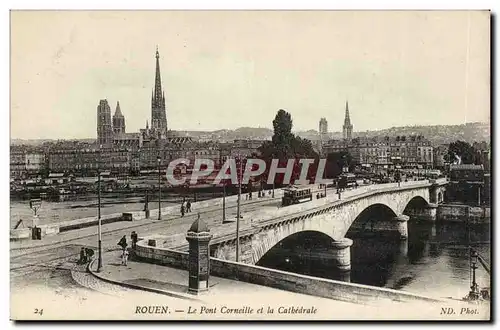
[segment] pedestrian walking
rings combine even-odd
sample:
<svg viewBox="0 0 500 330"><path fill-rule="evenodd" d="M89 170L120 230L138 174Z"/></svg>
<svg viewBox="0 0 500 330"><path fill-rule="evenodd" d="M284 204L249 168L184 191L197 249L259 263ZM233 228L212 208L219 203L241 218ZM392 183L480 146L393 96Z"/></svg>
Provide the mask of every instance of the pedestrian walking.
<svg viewBox="0 0 500 330"><path fill-rule="evenodd" d="M128 266L127 265L127 264L129 253L127 250L124 250L122 253L122 265Z"/></svg>
<svg viewBox="0 0 500 330"><path fill-rule="evenodd" d="M181 217L183 217L185 213L185 208L183 203L181 206Z"/></svg>
<svg viewBox="0 0 500 330"><path fill-rule="evenodd" d="M189 214L191 211L191 203L189 199L186 204L186 208L187 208L186 210Z"/></svg>
<svg viewBox="0 0 500 330"><path fill-rule="evenodd" d="M126 240L126 236L124 234L123 236L117 244L118 245L121 247L123 251L125 251L128 245Z"/></svg>

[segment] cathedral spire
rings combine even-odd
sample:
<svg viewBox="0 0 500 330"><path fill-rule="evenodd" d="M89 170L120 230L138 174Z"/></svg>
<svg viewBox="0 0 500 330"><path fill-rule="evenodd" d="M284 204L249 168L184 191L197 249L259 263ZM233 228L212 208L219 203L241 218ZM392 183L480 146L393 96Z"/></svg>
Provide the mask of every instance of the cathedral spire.
<svg viewBox="0 0 500 330"><path fill-rule="evenodd" d="M159 55L158 46L156 49L156 68L155 81L154 98L156 102L160 99L161 99L162 92L161 83L160 66L159 61ZM158 105L159 105L159 103L155 103Z"/></svg>
<svg viewBox="0 0 500 330"><path fill-rule="evenodd" d="M349 110L348 101L346 101L345 117L345 123L346 123L350 124L350 119Z"/></svg>
<svg viewBox="0 0 500 330"><path fill-rule="evenodd" d="M159 60L160 56L157 46L155 55L156 61L155 82L153 90L151 108L151 129L155 131L162 137L166 136L167 128L166 111L164 93L161 83L161 77Z"/></svg>
<svg viewBox="0 0 500 330"><path fill-rule="evenodd" d="M115 112L115 116L123 116L121 112L119 101L117 101L116 109Z"/></svg>
<svg viewBox="0 0 500 330"><path fill-rule="evenodd" d="M345 116L343 128L343 138L346 140L350 140L352 139L352 135L353 125L351 124L349 110L348 101L346 101Z"/></svg>

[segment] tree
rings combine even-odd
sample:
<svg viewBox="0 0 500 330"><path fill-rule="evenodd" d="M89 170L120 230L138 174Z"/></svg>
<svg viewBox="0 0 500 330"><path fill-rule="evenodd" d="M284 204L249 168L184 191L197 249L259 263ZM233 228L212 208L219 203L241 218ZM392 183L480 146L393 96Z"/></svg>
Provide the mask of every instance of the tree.
<svg viewBox="0 0 500 330"><path fill-rule="evenodd" d="M448 152L445 156L445 161L452 163L457 161L457 155L461 160L462 164L481 164L481 158L479 152L472 146L468 143L464 141L456 141L449 144Z"/></svg>
<svg viewBox="0 0 500 330"><path fill-rule="evenodd" d="M300 177L300 168L299 163L300 159L305 158L315 159L315 164L310 165L308 173L308 178L310 178L312 173L315 173L314 169L317 168L318 155L314 150L313 146L310 140L305 139L295 136L292 132L293 122L290 114L281 108L277 113L273 121L274 133L271 141L266 141L259 149L262 158L266 163L266 171L263 175L267 178L272 160L279 159L279 167L286 167L288 159L295 159L294 169L291 180L291 184ZM284 174L278 174L275 179L275 184L283 184Z"/></svg>
<svg viewBox="0 0 500 330"><path fill-rule="evenodd" d="M293 141L295 137L291 131L293 125L291 117L289 113L282 109L280 109L276 115L273 121L274 134L272 138L273 150L273 156L279 159L284 159L290 157Z"/></svg>
<svg viewBox="0 0 500 330"><path fill-rule="evenodd" d="M353 162L352 161L352 156L346 151L337 152L331 153L327 155L327 161L325 169L325 173L327 178L333 178L339 176L342 172L344 167L351 167Z"/></svg>

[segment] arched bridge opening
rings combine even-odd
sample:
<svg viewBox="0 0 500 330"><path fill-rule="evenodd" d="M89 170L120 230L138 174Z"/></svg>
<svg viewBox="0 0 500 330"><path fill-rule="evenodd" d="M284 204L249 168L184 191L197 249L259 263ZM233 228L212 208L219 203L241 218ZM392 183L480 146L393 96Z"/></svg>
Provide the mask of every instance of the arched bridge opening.
<svg viewBox="0 0 500 330"><path fill-rule="evenodd" d="M434 203L430 203L421 196L415 196L409 201L403 211L403 214L409 216L412 220L425 221L436 221L437 204Z"/></svg>
<svg viewBox="0 0 500 330"><path fill-rule="evenodd" d="M339 280L346 280L345 272L340 271L337 266L338 261L335 253L334 240L329 236L321 232L315 231L303 231L289 236L282 240L274 246L258 261L257 265L265 267L307 275Z"/></svg>
<svg viewBox="0 0 500 330"><path fill-rule="evenodd" d="M425 209L427 208L429 204L423 197L419 196L415 196L408 202L403 212L403 214L410 216L416 213L420 210Z"/></svg>
<svg viewBox="0 0 500 330"><path fill-rule="evenodd" d="M357 216L346 234L346 237L353 239L360 237L370 237L375 235L379 236L381 233L386 234L393 234L395 230L394 225L394 219L397 215L393 209L384 204L374 204L364 209L358 216Z"/></svg>

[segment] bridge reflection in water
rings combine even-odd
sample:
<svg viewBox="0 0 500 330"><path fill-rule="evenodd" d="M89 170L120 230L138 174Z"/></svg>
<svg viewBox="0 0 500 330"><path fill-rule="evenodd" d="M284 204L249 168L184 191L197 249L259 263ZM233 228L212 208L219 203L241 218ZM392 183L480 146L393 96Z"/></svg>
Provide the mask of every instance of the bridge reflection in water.
<svg viewBox="0 0 500 330"><path fill-rule="evenodd" d="M351 247L351 272L340 271L336 266L331 238L322 233L310 231L302 232L288 237L274 247L259 261L258 265L307 275L407 291L428 296L462 298L469 290L469 241L488 262L490 262L490 225L474 225L468 232L464 223L441 223L419 222L412 219L408 223L409 240L402 240L375 232L371 232L369 224L362 231L360 225L353 226L346 236L354 241ZM481 287L490 286L490 278L486 271L480 268L477 272L478 282ZM373 220L378 220L372 216L384 216L383 213L370 213Z"/></svg>

